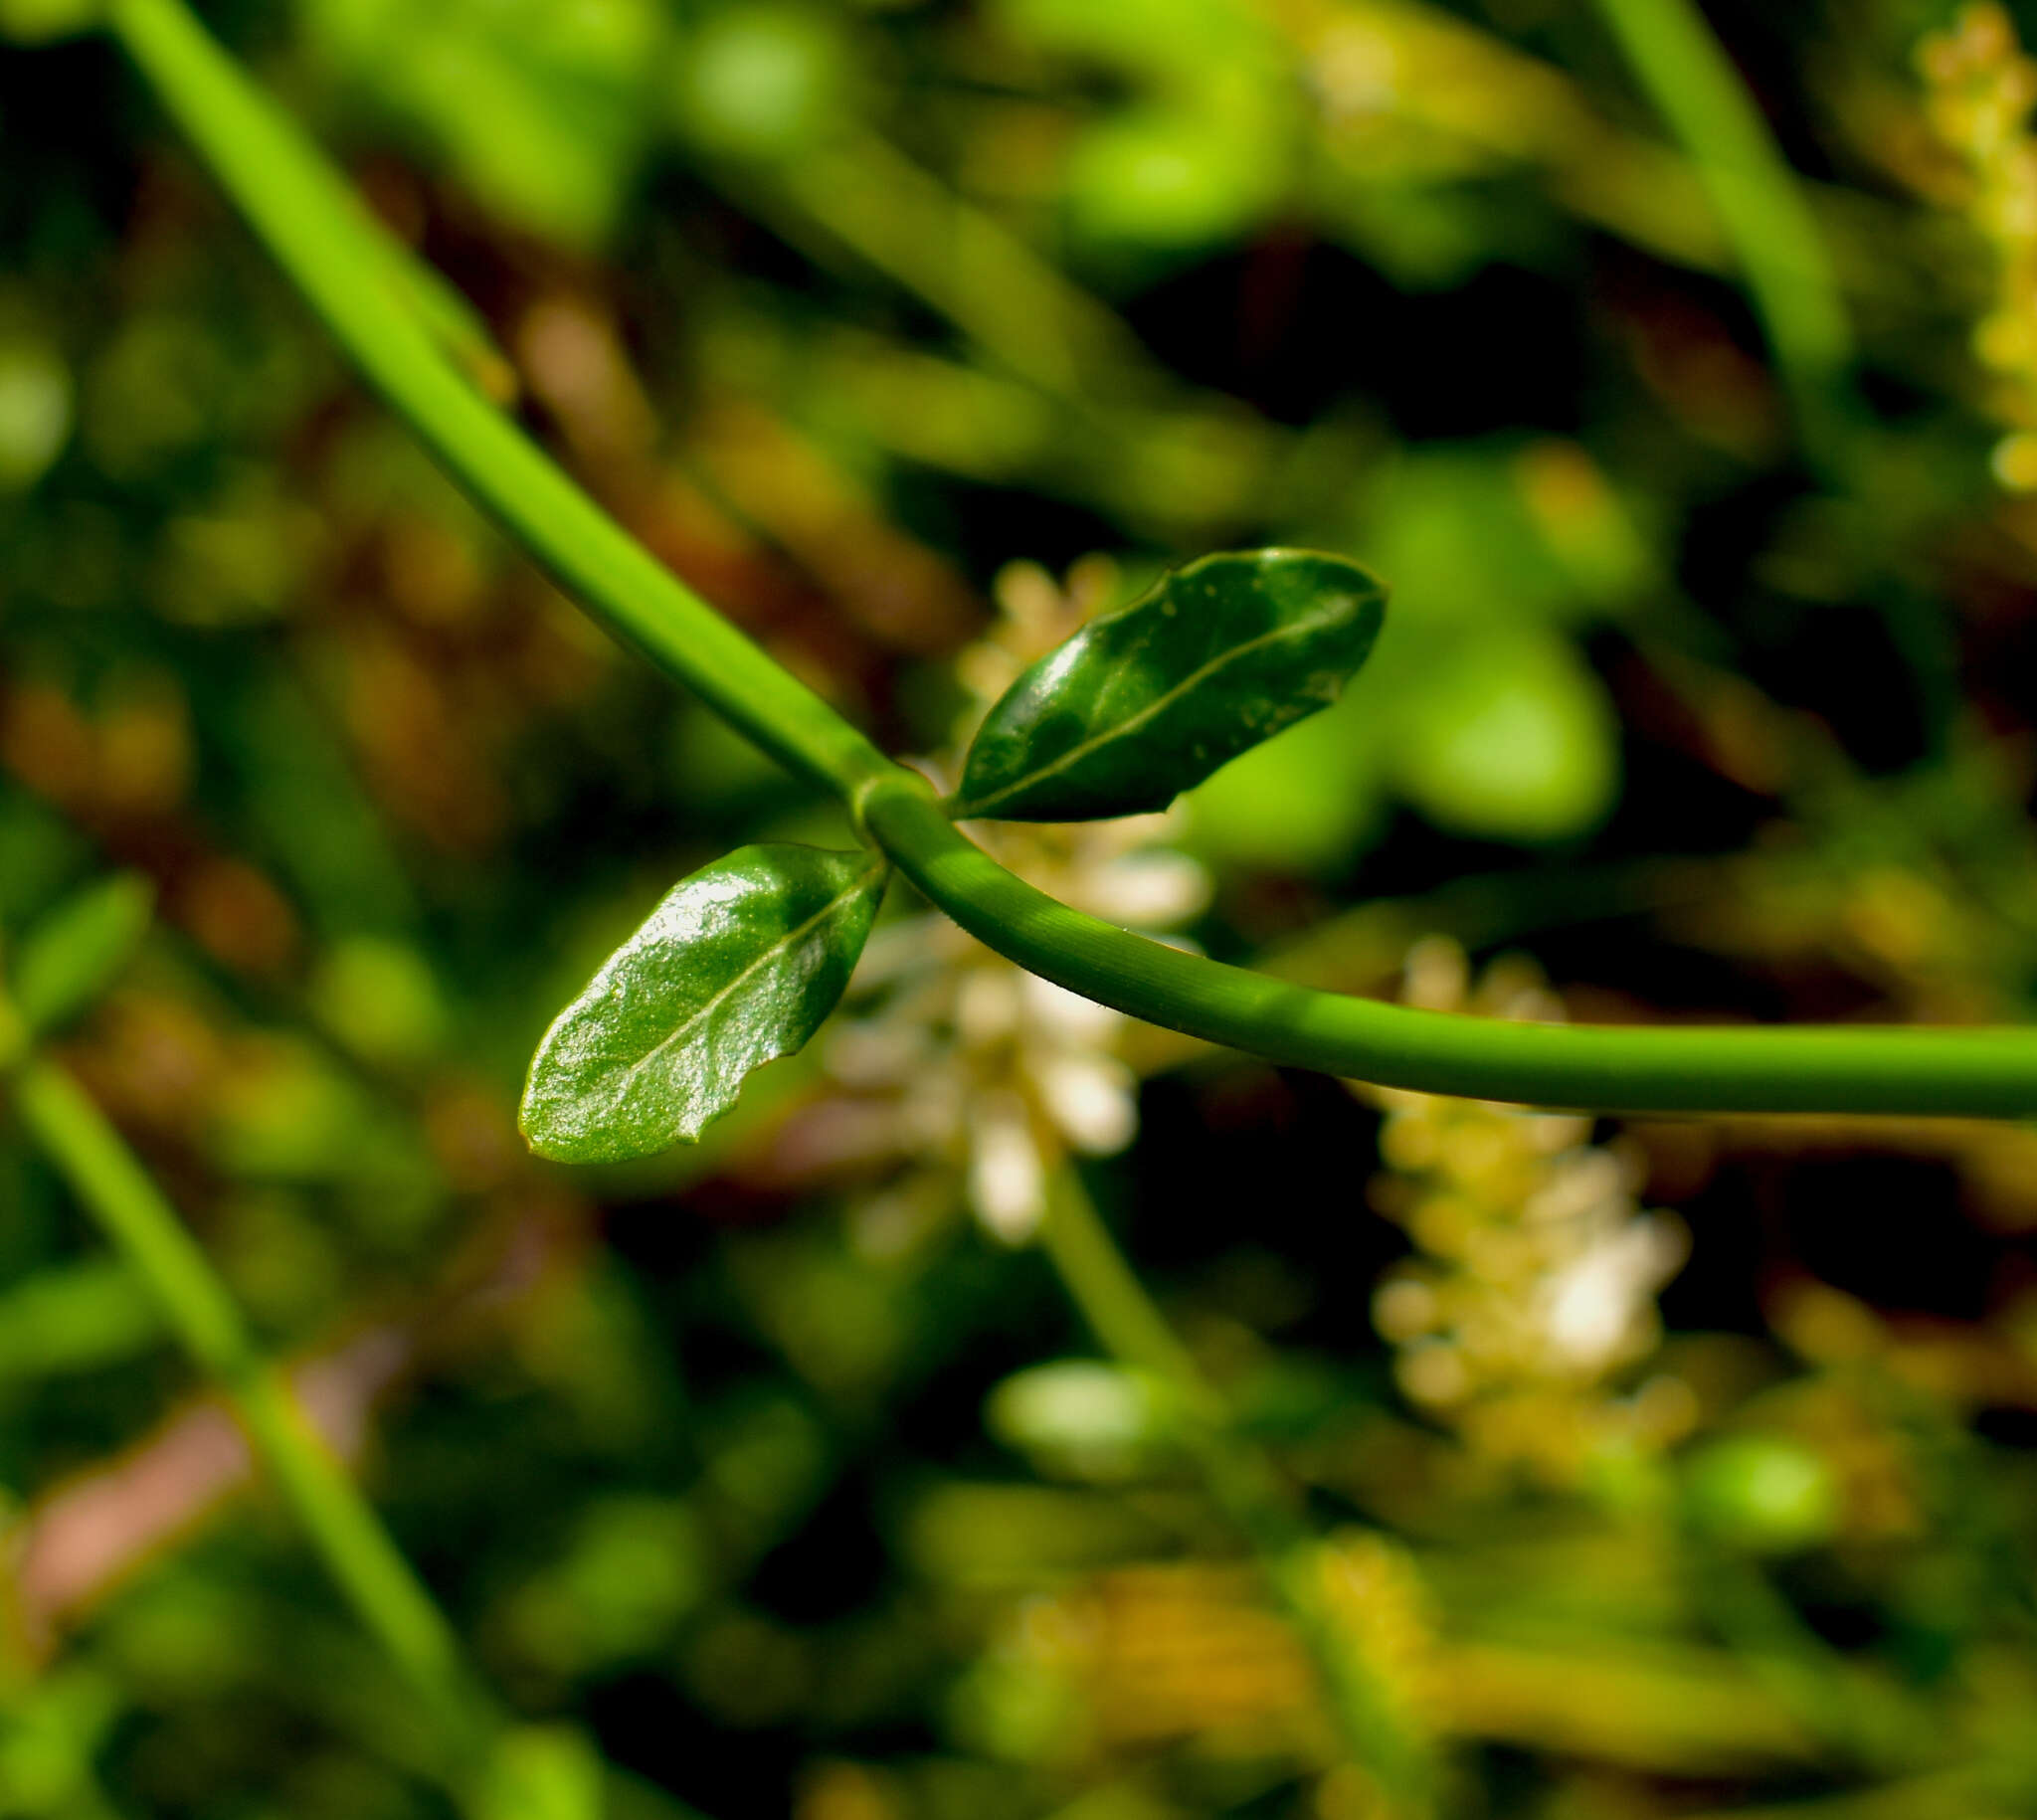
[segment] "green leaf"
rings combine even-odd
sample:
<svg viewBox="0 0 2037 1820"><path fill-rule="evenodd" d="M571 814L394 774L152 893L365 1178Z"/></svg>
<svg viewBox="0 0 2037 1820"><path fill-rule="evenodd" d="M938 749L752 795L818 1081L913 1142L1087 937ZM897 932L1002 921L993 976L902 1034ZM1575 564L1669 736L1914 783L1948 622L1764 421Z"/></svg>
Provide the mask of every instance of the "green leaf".
<svg viewBox="0 0 2037 1820"><path fill-rule="evenodd" d="M1572 838L1597 825L1617 801L1620 779L1617 719L1603 686L1567 639L1546 629L1526 628L1492 634L1434 653L1425 676L1394 703L1391 761L1399 787L1422 813L1444 829L1479 837L1531 843Z"/></svg>
<svg viewBox="0 0 2037 1820"><path fill-rule="evenodd" d="M1722 1437L1704 1446L1686 1466L1685 1511L1713 1537L1757 1554L1779 1554L1802 1551L1830 1541L1841 1525L1843 1494L1830 1464L1813 1448L1785 1435L1749 1433Z"/></svg>
<svg viewBox="0 0 2037 1820"><path fill-rule="evenodd" d="M163 1320L149 1287L125 1261L109 1257L91 1257L82 1261L49 1266L0 1292L0 1384L32 1382L94 1371L138 1358L160 1345Z"/></svg>
<svg viewBox="0 0 2037 1820"><path fill-rule="evenodd" d="M533 1061L520 1112L521 1129L537 1153L567 1162L614 1162L654 1154L679 1141L694 1141L709 1122L731 1109L750 1070L801 1048L838 1001L865 941L882 892L884 869L876 855L776 844L743 847L679 883L550 1026Z"/></svg>
<svg viewBox="0 0 2037 1820"><path fill-rule="evenodd" d="M1373 648L1384 615L1385 589L1370 573L1343 558L1308 551L1268 550L1207 556L1164 577L1147 596L1120 612L1095 621L1023 673L992 710L967 755L955 815L1028 820L1075 820L1157 811L1240 753L1333 701Z"/></svg>
<svg viewBox="0 0 2037 1820"><path fill-rule="evenodd" d="M721 9L702 20L689 39L675 73L672 109L681 128L703 150L736 158L767 162L797 156L840 124L852 78L847 47L833 21L807 5L779 6L748 0L746 5Z"/></svg>
<svg viewBox="0 0 2037 1820"><path fill-rule="evenodd" d="M72 895L36 924L23 939L13 970L13 995L21 1019L38 1034L53 1029L88 1008L107 989L130 960L153 919L154 885L138 873L120 873L92 883Z"/></svg>
<svg viewBox="0 0 2037 1820"><path fill-rule="evenodd" d="M528 1725L505 1729L492 1742L474 1807L481 1820L599 1820L603 1813L603 1758L586 1734L571 1724L554 1726Z"/></svg>
<svg viewBox="0 0 2037 1820"><path fill-rule="evenodd" d="M605 0L601 5L503 4L503 0L443 0L422 8L407 0L308 0L293 13L309 54L343 82L342 95L359 97L433 146L441 163L482 205L541 235L583 246L608 234L625 206L634 172L654 131L659 77L666 66L668 9L653 0Z"/></svg>
<svg viewBox="0 0 2037 1820"><path fill-rule="evenodd" d="M985 1403L985 1425L1001 1442L1031 1455L1042 1471L1101 1482L1133 1478L1163 1456L1184 1426L1179 1394L1167 1383L1138 1370L1094 1360L1064 1359L1027 1367L998 1383Z"/></svg>

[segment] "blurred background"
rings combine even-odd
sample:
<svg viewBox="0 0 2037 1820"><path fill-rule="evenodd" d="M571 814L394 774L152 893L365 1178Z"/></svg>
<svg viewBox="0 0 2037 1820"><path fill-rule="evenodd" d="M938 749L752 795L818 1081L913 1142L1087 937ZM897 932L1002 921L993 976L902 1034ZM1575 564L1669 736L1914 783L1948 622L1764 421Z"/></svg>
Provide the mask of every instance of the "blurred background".
<svg viewBox="0 0 2037 1820"><path fill-rule="evenodd" d="M1 0L0 933L17 995L81 916L132 936L52 1043L161 1183L552 1767L545 1813L750 1820L1384 1820L1394 1811L1338 1744L1304 1652L1147 1379L1103 1360L1032 1240L1054 1193L1092 1201L1314 1534L1336 1612L1398 1726L1436 1750L1442 1814L1575 1820L1738 1814L1996 1820L2037 1806L2037 1134L2017 1125L1752 1118L1589 1122L1356 1088L1194 1045L1037 989L894 891L845 1011L692 1151L594 1174L535 1164L513 1126L524 1066L548 1019L677 877L746 839L848 840L843 819L577 617L364 393L130 73L66 0ZM1346 702L1231 766L1163 819L1002 835L1001 854L1063 898L1295 980L1503 1015L1625 1021L2027 1019L2037 972L2037 15L1901 0L1708 4L1726 88L1629 59L1657 5L1516 0L237 0L200 9L436 273L435 307L466 367L666 564L890 748L940 765L1020 663L1186 556L1274 542L1350 553L1391 582L1388 632ZM0 1816L444 1816L414 1704L340 1601L134 1276L13 1123L0 1123ZM1746 163L1749 118L1793 170Z"/></svg>

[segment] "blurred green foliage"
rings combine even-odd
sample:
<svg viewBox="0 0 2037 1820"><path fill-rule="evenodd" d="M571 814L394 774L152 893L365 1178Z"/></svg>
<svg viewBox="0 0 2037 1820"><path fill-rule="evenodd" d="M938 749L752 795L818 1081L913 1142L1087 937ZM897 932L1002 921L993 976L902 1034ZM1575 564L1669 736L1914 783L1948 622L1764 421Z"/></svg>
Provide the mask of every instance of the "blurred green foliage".
<svg viewBox="0 0 2037 1820"><path fill-rule="evenodd" d="M761 1075L702 1148L581 1177L530 1160L512 1114L538 1034L674 879L743 840L845 840L842 820L583 626L353 382L77 4L0 2L0 920L9 992L148 1164L445 1606L515 1721L480 1800L499 1815L899 1820L1359 1820L1383 1814L1155 1382L1097 1359L1038 1256L990 1214L1027 1165L1069 1159L1319 1541L1309 1570L1410 1727L1441 1741L1449 1816L2008 1815L2037 1809L2036 1143L2024 1128L1750 1121L1560 1129L1477 1108L1388 1103L1071 1013L889 907L850 1030ZM2037 971L2037 527L2026 460L2033 417L2028 16L1882 0L1710 12L1805 190L1862 350L1844 463L1811 463L1698 166L1661 128L1594 13L1519 0L871 0L810 5L661 0L221 1L208 19L337 156L414 261L391 272L451 347L660 557L897 752L936 753L1041 627L1131 598L1162 566L1220 546L1309 545L1361 559L1394 588L1381 646L1346 701L1223 770L1138 844L1025 849L1063 894L1312 983L1525 1016L2026 1020ZM359 1632L122 1265L12 1124L0 1124L0 1817L443 1815L430 1721Z"/></svg>

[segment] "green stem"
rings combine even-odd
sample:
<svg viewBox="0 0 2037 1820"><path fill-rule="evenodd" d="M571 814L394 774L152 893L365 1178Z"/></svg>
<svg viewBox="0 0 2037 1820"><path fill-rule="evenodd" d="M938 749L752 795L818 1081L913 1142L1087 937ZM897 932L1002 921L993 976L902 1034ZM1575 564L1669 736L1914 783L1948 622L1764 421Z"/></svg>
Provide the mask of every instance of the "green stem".
<svg viewBox="0 0 2037 1820"><path fill-rule="evenodd" d="M1205 1426L1220 1414L1222 1403L1119 1250L1071 1167L1056 1175L1041 1231L1041 1244L1086 1324L1106 1351L1122 1363L1167 1383L1197 1422Z"/></svg>
<svg viewBox="0 0 2037 1820"><path fill-rule="evenodd" d="M1356 1640L1322 1597L1317 1566L1318 1545L1266 1457L1237 1433L1223 1399L1165 1321L1113 1239L1072 1169L1062 1169L1054 1180L1040 1241L1072 1301L1106 1352L1169 1386L1182 1414L1184 1441L1214 1500L1250 1543L1271 1589L1316 1665L1332 1714L1354 1759L1378 1777L1394 1820L1414 1820L1432 1810L1433 1768L1424 1742L1402 1720L1390 1682L1365 1659Z"/></svg>
<svg viewBox="0 0 2037 1820"><path fill-rule="evenodd" d="M1894 1774L1930 1755L1928 1721L1892 1686L1861 1672L1820 1637L1772 1583L1759 1563L1699 1543L1688 1551L1696 1582L1694 1591L1714 1628L1750 1671L1825 1749L1881 1777Z"/></svg>
<svg viewBox="0 0 2037 1820"><path fill-rule="evenodd" d="M1609 1111L1825 1111L2021 1116L2037 1110L2037 1038L2018 1029L1644 1028L1538 1025L1421 1010L1303 988L1147 941L1060 904L999 866L947 822L922 780L899 778L864 792L861 819L923 893L969 932L1018 964L1074 992L1167 1027L1293 1065L1438 1094Z"/></svg>
<svg viewBox="0 0 2037 1820"><path fill-rule="evenodd" d="M1465 1097L1619 1111L1866 1112L2015 1117L2037 1114L2037 1036L2017 1030L1642 1030L1518 1025L1409 1009L1309 991L1169 949L1065 908L1007 873L948 823L921 778L900 768L664 570L512 426L454 367L378 273L387 267L354 257L359 226L333 220L332 177L318 155L175 0L111 0L111 25L222 183L342 346L451 471L592 614L781 760L850 803L862 826L935 903L991 948L1060 985L1166 1027L1324 1072ZM1835 369L1845 346L1796 286L1789 346ZM1736 219L1776 221L1775 183L1756 182L1761 208Z"/></svg>
<svg viewBox="0 0 2037 1820"><path fill-rule="evenodd" d="M150 1287L189 1356L226 1393L254 1452L265 1465L333 1578L368 1630L447 1725L456 1753L471 1752L483 1735L487 1705L465 1674L456 1639L448 1623L359 1491L309 1421L278 1368L263 1358L229 1293L204 1252L107 1119L66 1071L46 1058L20 1055L17 1042L10 1082L20 1122L111 1241ZM12 1011L0 1005L0 1022L12 1023Z"/></svg>
<svg viewBox="0 0 2037 1820"><path fill-rule="evenodd" d="M1734 66L1693 0L1598 0L1600 11L1648 95L1688 153L1738 256L1810 453L1833 471L1844 468L1848 427L1854 407L1848 376L1854 355L1852 334L1819 229L1799 183Z"/></svg>

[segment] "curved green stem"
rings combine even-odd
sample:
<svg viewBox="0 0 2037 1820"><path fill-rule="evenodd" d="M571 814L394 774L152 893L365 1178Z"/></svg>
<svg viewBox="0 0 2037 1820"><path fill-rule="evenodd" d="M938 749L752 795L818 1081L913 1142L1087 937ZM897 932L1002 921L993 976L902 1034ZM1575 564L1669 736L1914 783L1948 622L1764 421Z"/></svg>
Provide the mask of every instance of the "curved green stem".
<svg viewBox="0 0 2037 1820"><path fill-rule="evenodd" d="M2018 1029L1684 1028L1542 1025L1427 1011L1299 987L1163 946L1066 907L1007 872L949 824L922 780L902 776L869 789L860 804L864 823L927 897L979 940L1055 984L1150 1021L1292 1065L1439 1094L1605 1111L1833 1111L2019 1116L2037 1112L2037 1037Z"/></svg>
<svg viewBox="0 0 2037 1820"><path fill-rule="evenodd" d="M360 227L333 221L332 178L319 156L175 0L111 0L111 25L230 194L343 347L451 471L596 617L781 760L853 805L860 824L936 904L992 948L1057 984L1164 1026L1289 1063L1387 1084L1460 1096L1604 1110L1856 1112L2019 1117L2037 1114L2037 1034L2017 1030L1627 1029L1527 1025L1427 1012L1310 991L1172 950L1068 909L1012 877L947 822L923 779L899 767L672 577L539 452L457 371L371 262L355 256ZM1799 342L1835 362L1844 349L1825 326ZM1767 195L1758 219L1772 225L1775 198Z"/></svg>

